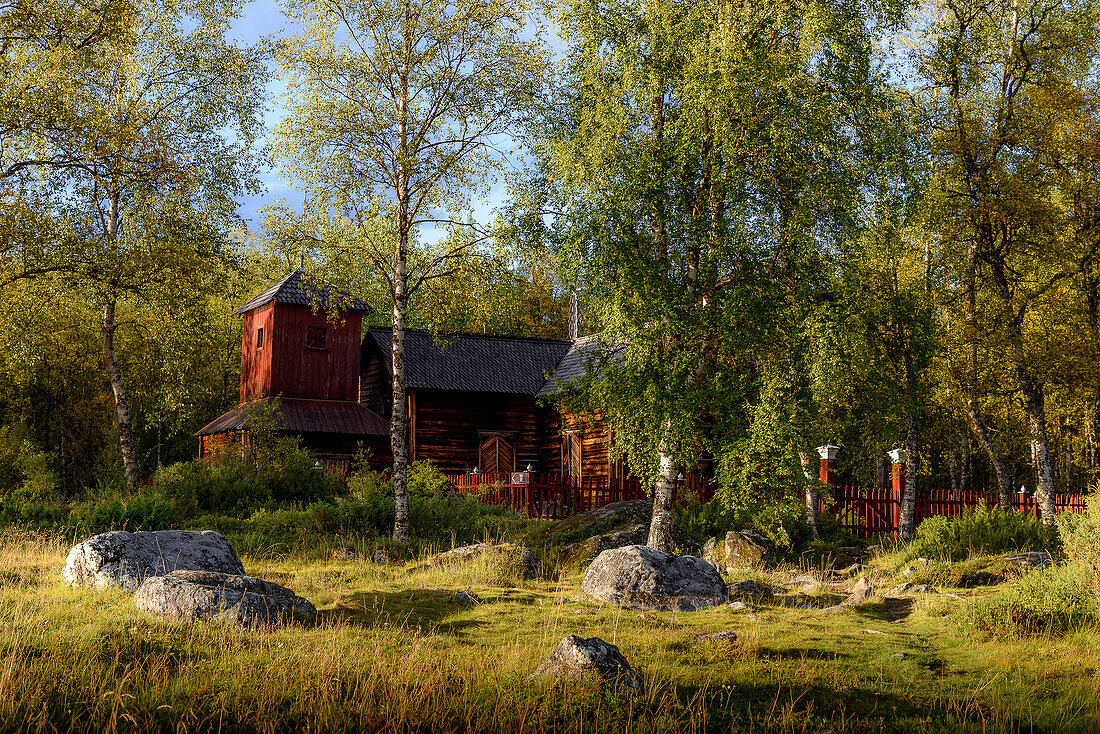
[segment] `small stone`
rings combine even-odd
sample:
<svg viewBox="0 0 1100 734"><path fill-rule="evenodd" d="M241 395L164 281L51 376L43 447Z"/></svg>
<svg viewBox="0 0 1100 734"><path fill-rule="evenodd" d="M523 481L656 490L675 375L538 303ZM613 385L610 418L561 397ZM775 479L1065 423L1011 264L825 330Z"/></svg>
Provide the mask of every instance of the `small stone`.
<svg viewBox="0 0 1100 734"><path fill-rule="evenodd" d="M643 692L642 682L617 647L598 638L581 638L575 635L568 635L551 652L547 660L532 674L531 679L545 677L578 680L596 680L602 685L620 685L631 688L639 695Z"/></svg>
<svg viewBox="0 0 1100 734"><path fill-rule="evenodd" d="M838 577L847 577L860 572L864 569L861 563L854 563L843 569L838 570L834 572L834 575Z"/></svg>
<svg viewBox="0 0 1100 734"><path fill-rule="evenodd" d="M749 609L748 605L743 602L739 601L735 601L727 604L727 608L732 611L748 611Z"/></svg>
<svg viewBox="0 0 1100 734"><path fill-rule="evenodd" d="M841 602L842 606L858 605L864 603L872 598L874 594L874 588L870 581L865 577L861 577L854 586L852 592L848 598Z"/></svg>
<svg viewBox="0 0 1100 734"><path fill-rule="evenodd" d="M892 655L892 658L897 659L905 659L908 657L907 653L903 652L899 652Z"/></svg>
<svg viewBox="0 0 1100 734"><path fill-rule="evenodd" d="M910 589L910 593L915 594L936 594L939 592L933 586L925 584L925 585L914 586Z"/></svg>
<svg viewBox="0 0 1100 734"><path fill-rule="evenodd" d="M455 601L460 604L472 606L477 606L481 604L480 600L473 595L463 590L455 593Z"/></svg>
<svg viewBox="0 0 1100 734"><path fill-rule="evenodd" d="M376 549L372 555L372 563L384 563L389 561L389 557L387 552L383 549Z"/></svg>
<svg viewBox="0 0 1100 734"><path fill-rule="evenodd" d="M893 587L886 592L883 596L890 597L898 597L916 588L915 585L909 582L904 582Z"/></svg>
<svg viewBox="0 0 1100 734"><path fill-rule="evenodd" d="M733 644L738 638L735 632L726 630L712 633L698 635L697 638L699 641L710 642L716 642L726 644Z"/></svg>
<svg viewBox="0 0 1100 734"><path fill-rule="evenodd" d="M916 573L918 569L914 566L909 566L902 572L902 576L909 577Z"/></svg>
<svg viewBox="0 0 1100 734"><path fill-rule="evenodd" d="M341 547L333 550L332 555L332 559L340 561L353 561L358 559L359 555L357 551L350 547Z"/></svg>

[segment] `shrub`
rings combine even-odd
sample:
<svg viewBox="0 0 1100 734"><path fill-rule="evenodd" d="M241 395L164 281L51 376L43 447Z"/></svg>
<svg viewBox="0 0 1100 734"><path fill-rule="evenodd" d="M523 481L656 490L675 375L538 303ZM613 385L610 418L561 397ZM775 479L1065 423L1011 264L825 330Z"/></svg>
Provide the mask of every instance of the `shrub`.
<svg viewBox="0 0 1100 734"><path fill-rule="evenodd" d="M418 461L410 465L408 475L409 509L413 534L422 539L443 540L452 538L464 541L473 539L487 531L500 531L507 527L517 527L525 522L508 508L483 504L474 497L452 493L446 477L429 461ZM392 479L384 472L363 472L349 479L349 494L335 503L342 511L342 532L358 532L385 536L392 532L395 512Z"/></svg>
<svg viewBox="0 0 1100 734"><path fill-rule="evenodd" d="M899 550L900 562L905 563L921 557L951 561L963 560L972 555L988 555L1029 550L1054 550L1057 545L1057 536L1037 519L1016 511L1003 512L999 509L980 505L966 509L962 515L955 517L933 516L924 520L918 527L913 541Z"/></svg>
<svg viewBox="0 0 1100 734"><path fill-rule="evenodd" d="M71 509L67 524L82 533L94 534L111 530L146 531L168 529L174 526L175 515L172 505L160 497L145 495L138 495L124 500L117 498L102 498L78 504Z"/></svg>
<svg viewBox="0 0 1100 734"><path fill-rule="evenodd" d="M1066 557L1081 563L1088 572L1090 582L1096 594L1100 597L1100 493L1094 492L1087 502L1086 512L1081 514L1066 513L1058 516L1058 525L1064 550Z"/></svg>
<svg viewBox="0 0 1100 734"><path fill-rule="evenodd" d="M1097 618L1097 601L1090 588L1090 572L1081 562L1039 570L1003 584L994 595L976 600L961 611L962 619L990 634L1006 633L1019 636L1039 633L1060 634L1094 624Z"/></svg>
<svg viewBox="0 0 1100 734"><path fill-rule="evenodd" d="M199 460L179 463L159 470L154 477L152 493L171 505L177 520L182 521L195 517L197 513L211 512L235 515L246 514L260 508L272 509L288 503L303 504L332 499L341 491L341 481L332 474L319 470L312 454L296 444L280 444L272 450L264 452L251 452L243 456L224 454L213 461Z"/></svg>

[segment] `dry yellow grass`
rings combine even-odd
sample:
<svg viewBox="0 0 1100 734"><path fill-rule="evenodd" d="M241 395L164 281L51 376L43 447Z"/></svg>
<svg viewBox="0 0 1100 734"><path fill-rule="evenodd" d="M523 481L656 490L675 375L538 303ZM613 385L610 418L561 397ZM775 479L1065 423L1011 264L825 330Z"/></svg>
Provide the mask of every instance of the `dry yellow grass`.
<svg viewBox="0 0 1100 734"><path fill-rule="evenodd" d="M249 573L283 583L315 602L322 614L317 625L264 632L240 632L214 625L190 625L153 618L137 610L127 594L66 587L59 574L70 539L9 533L0 538L0 730L8 730L487 731L871 731L1008 730L1030 726L1087 731L1100 724L1094 701L1099 684L1094 663L1080 665L1099 646L1094 634L1045 643L1061 656L1028 662L1039 652L1034 645L972 641L934 608L897 622L877 607L827 617L819 611L763 605L754 616L721 608L696 613L650 614L576 601L577 578L522 582L488 558L458 568L409 571L407 566L326 560L327 548L302 554L262 553L242 559ZM646 681L644 696L575 685L550 685L526 679L566 634L600 637L618 645ZM741 639L734 645L698 642L699 633L734 629ZM453 597L460 588L478 597L480 605L461 605Z"/></svg>

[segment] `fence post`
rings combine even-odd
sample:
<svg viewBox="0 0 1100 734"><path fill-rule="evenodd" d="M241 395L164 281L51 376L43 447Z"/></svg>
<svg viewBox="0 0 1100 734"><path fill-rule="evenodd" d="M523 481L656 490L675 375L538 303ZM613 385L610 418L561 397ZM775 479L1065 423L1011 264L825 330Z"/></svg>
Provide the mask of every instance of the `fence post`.
<svg viewBox="0 0 1100 734"><path fill-rule="evenodd" d="M839 450L838 446L828 444L822 446L816 447L820 457L819 476L820 480L828 486L831 491L835 490L837 477L836 470L836 457Z"/></svg>
<svg viewBox="0 0 1100 734"><path fill-rule="evenodd" d="M899 448L887 452L892 462L892 488L891 500L893 529L896 535L900 522L900 511L906 478L907 460L907 449Z"/></svg>

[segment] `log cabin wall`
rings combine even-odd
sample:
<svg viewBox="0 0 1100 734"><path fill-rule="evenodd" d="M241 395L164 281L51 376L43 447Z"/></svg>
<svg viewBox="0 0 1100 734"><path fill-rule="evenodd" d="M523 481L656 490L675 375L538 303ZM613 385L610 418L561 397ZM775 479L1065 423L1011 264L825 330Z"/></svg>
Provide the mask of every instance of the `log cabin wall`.
<svg viewBox="0 0 1100 734"><path fill-rule="evenodd" d="M412 392L410 423L415 425L412 456L414 460L431 459L440 470L447 472L468 472L478 465L480 443L488 435L503 435L511 439L515 455L515 470L520 470L530 464L540 471L558 471L558 466L543 466L540 448L540 423L534 398L530 396L419 389Z"/></svg>
<svg viewBox="0 0 1100 734"><path fill-rule="evenodd" d="M595 478L600 479L609 477L608 441L609 431L598 413L590 416L577 415L567 412L562 416L554 407L540 408L542 426L539 443L540 455L546 471L565 471L562 461L563 435L567 433L578 433L581 445L581 475L583 479Z"/></svg>
<svg viewBox="0 0 1100 734"><path fill-rule="evenodd" d="M388 419L392 411L392 389L388 370L381 357L377 352L364 350L362 370L359 380L359 403Z"/></svg>
<svg viewBox="0 0 1100 734"><path fill-rule="evenodd" d="M268 395L312 399L357 401L359 396L359 377L361 312L345 312L341 321L331 322L324 312L314 313L309 307L276 303L273 334ZM316 340L323 333L323 341Z"/></svg>
<svg viewBox="0 0 1100 734"><path fill-rule="evenodd" d="M275 304L270 304L245 313L242 318L242 340L240 382L240 401L244 403L255 398L272 394L271 389L272 345ZM261 328L263 343L259 344Z"/></svg>

